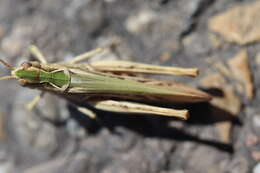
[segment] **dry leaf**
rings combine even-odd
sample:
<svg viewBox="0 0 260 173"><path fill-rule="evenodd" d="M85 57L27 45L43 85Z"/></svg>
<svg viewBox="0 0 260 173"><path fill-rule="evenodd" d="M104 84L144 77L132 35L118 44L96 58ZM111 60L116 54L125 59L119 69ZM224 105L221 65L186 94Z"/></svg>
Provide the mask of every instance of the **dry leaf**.
<svg viewBox="0 0 260 173"><path fill-rule="evenodd" d="M259 21L260 15L260 1L246 5L242 5L235 7L231 8L225 12L219 14L211 18L208 23L208 26L211 31L218 33L222 36L223 36L225 40L243 45L250 43L257 42L260 40L260 19Z"/></svg>
<svg viewBox="0 0 260 173"><path fill-rule="evenodd" d="M244 91L247 98L251 100L254 96L254 88L252 71L250 67L248 53L246 52L248 51L244 49L240 51L235 57L228 61L228 63L233 74L236 79L243 84Z"/></svg>

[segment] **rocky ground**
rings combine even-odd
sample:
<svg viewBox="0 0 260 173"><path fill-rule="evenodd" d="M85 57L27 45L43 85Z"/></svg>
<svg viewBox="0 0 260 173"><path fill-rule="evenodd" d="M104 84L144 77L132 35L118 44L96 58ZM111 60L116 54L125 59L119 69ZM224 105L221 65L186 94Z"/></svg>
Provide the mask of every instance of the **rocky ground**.
<svg viewBox="0 0 260 173"><path fill-rule="evenodd" d="M179 121L175 119L148 115L143 116L124 115L98 111L99 120L93 120L81 114L64 100L48 94L31 113L24 109L24 105L40 92L20 87L14 80L0 81L0 173L24 172L29 173L57 172L76 173L111 173L212 173L229 172L235 173L260 172L260 147L259 139L260 135L259 92L260 82L259 78L260 68L260 21L260 3L256 0L113 0L0 0L0 58L14 65L18 65L27 60L28 54L27 47L31 44L36 44L42 51L50 62L64 61L93 48L109 44L115 40L121 42L117 49L118 56L104 57L164 65L173 65L185 67L198 67L201 75L196 79L184 77L178 77L174 79L204 90L215 96L210 103L187 105L191 112L191 118L187 121ZM1 76L7 75L9 71L1 65L0 70ZM158 76L167 80L173 77Z"/></svg>

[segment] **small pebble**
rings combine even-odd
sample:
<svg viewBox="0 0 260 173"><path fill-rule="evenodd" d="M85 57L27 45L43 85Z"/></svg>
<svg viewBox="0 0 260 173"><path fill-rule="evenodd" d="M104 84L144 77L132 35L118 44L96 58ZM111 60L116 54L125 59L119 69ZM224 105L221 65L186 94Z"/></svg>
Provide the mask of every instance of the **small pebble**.
<svg viewBox="0 0 260 173"><path fill-rule="evenodd" d="M259 138L257 136L250 134L246 139L245 143L247 147L251 147L255 145L259 142Z"/></svg>
<svg viewBox="0 0 260 173"><path fill-rule="evenodd" d="M127 20L125 26L128 31L132 33L139 33L144 31L148 29L151 24L156 20L156 13L152 11L147 10L143 10L136 15L130 16Z"/></svg>
<svg viewBox="0 0 260 173"><path fill-rule="evenodd" d="M253 118L253 122L254 126L260 128L260 115L255 115Z"/></svg>
<svg viewBox="0 0 260 173"><path fill-rule="evenodd" d="M260 163L257 163L253 169L253 173L260 173Z"/></svg>
<svg viewBox="0 0 260 173"><path fill-rule="evenodd" d="M252 158L256 161L260 161L260 151L255 151L251 152L251 154Z"/></svg>
<svg viewBox="0 0 260 173"><path fill-rule="evenodd" d="M260 65L260 53L257 54L255 60L256 58L256 64L259 65Z"/></svg>

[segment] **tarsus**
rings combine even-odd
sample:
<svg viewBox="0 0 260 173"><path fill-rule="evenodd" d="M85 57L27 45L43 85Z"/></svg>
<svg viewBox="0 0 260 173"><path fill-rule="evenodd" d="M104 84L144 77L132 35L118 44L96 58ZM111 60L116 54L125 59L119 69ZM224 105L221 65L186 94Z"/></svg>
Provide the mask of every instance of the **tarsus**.
<svg viewBox="0 0 260 173"><path fill-rule="evenodd" d="M0 80L6 80L11 79L15 79L15 77L13 76L2 76L4 77L0 77Z"/></svg>

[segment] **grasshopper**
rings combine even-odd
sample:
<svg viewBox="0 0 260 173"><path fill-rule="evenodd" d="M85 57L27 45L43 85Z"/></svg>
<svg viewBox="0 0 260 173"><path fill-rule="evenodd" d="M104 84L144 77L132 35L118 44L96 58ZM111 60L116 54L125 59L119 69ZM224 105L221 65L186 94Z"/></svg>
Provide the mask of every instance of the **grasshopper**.
<svg viewBox="0 0 260 173"><path fill-rule="evenodd" d="M37 61L29 61L24 63L17 67L13 67L4 61L0 60L2 64L11 69L11 75L2 77L1 76L0 80L11 79L17 79L22 86L38 89L42 91L41 95L37 96L26 107L31 110L38 102L45 92L50 92L67 99L78 105L87 104L97 109L108 111L125 113L146 114L151 114L165 116L170 116L186 120L189 116L188 110L184 109L181 110L148 105L142 103L187 103L202 102L210 100L211 96L201 91L186 85L174 81L160 80L141 77L137 74L156 74L181 75L195 77L198 75L198 68L192 68L166 67L118 60L110 61L99 61L91 63L79 63L82 61L92 57L97 54L101 53L106 48L98 48L77 56L71 60L63 63L47 63L47 60L36 46L33 45L29 47L29 51ZM77 109L92 118L96 117L95 113L83 106L77 106Z"/></svg>

